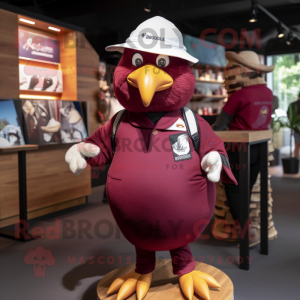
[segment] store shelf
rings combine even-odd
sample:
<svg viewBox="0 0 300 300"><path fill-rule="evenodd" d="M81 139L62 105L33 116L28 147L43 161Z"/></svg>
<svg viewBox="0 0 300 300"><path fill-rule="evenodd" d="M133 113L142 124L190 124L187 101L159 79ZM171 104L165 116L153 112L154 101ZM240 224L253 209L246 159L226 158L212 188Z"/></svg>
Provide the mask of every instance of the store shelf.
<svg viewBox="0 0 300 300"><path fill-rule="evenodd" d="M62 93L54 92L41 91L31 90L20 90L20 95L18 96L22 99L28 99L53 100L58 100L62 98Z"/></svg>
<svg viewBox="0 0 300 300"><path fill-rule="evenodd" d="M194 94L192 97L191 101L193 102L196 101L194 102L206 101L204 102L216 101L216 102L224 99L228 96L226 95L206 95L198 94Z"/></svg>
<svg viewBox="0 0 300 300"><path fill-rule="evenodd" d="M210 79L212 80L208 80L196 79L196 82L205 83L214 83L223 84L223 81L216 80Z"/></svg>

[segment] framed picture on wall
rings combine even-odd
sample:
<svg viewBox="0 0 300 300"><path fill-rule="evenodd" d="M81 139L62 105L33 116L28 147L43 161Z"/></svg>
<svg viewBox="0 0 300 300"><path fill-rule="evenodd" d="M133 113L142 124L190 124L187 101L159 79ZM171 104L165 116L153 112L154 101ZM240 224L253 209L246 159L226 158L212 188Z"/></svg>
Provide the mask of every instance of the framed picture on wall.
<svg viewBox="0 0 300 300"><path fill-rule="evenodd" d="M51 65L47 68L31 61L28 61L27 65L21 64L19 66L19 84L20 90L29 90L50 92L63 93L63 82L62 71L57 69L57 66Z"/></svg>
<svg viewBox="0 0 300 300"><path fill-rule="evenodd" d="M87 132L83 117L83 113L80 102L62 101L60 110L61 116L61 135L62 143L77 143L82 141L87 138Z"/></svg>
<svg viewBox="0 0 300 300"><path fill-rule="evenodd" d="M26 126L27 132L28 143L42 145L77 143L87 139L87 132L83 117L83 113L80 102L72 101L48 100L38 100L24 99L22 102L22 110Z"/></svg>
<svg viewBox="0 0 300 300"><path fill-rule="evenodd" d="M58 39L48 36L32 32L24 27L18 30L19 57L25 59L41 61L48 62L56 63L60 63L60 43Z"/></svg>
<svg viewBox="0 0 300 300"><path fill-rule="evenodd" d="M61 125L60 120L60 101L34 100L27 99L22 100L22 109L24 117L27 130L28 138L28 142L32 144L44 145L55 144L60 144L61 142L60 129Z"/></svg>
<svg viewBox="0 0 300 300"><path fill-rule="evenodd" d="M20 123L13 100L0 100L0 147L6 147L20 145L25 145L23 133L21 128Z"/></svg>

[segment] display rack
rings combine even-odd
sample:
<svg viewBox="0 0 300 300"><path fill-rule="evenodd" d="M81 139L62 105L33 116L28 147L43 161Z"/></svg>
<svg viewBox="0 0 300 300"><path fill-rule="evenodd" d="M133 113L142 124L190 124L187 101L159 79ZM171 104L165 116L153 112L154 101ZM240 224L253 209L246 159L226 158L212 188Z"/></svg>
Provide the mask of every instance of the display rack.
<svg viewBox="0 0 300 300"><path fill-rule="evenodd" d="M223 79L222 81L218 80L214 80L210 79L211 80L206 80L196 79L196 82L207 83L221 83L219 84L223 83Z"/></svg>
<svg viewBox="0 0 300 300"><path fill-rule="evenodd" d="M2 83L2 89L1 98L20 101L24 99L73 101L86 103L84 113L87 118L87 127L90 135L99 127L97 116L97 104L98 80L96 74L99 64L99 57L82 32L67 26L57 25L56 21L49 18L45 21L36 14L34 18L23 14L0 9L0 18L4 22L0 34L0 58L2 62L0 73L0 79ZM65 160L65 154L71 144L59 144L39 147L36 151L28 152L26 156L27 166L27 187L28 193L27 210L28 220L67 208L86 203L87 197L91 192L91 170L86 170L79 176L74 176ZM20 219L19 210L18 153L1 151L0 160L0 228L14 224L16 220ZM59 61L54 61L50 64L40 59L34 59L19 54L18 33L20 28L25 28L30 32L59 40ZM58 93L35 89L20 89L20 78L19 74L20 64L34 64L38 67L53 68L62 72L63 89ZM21 18L32 23L30 24L20 20ZM60 31L48 29L50 27Z"/></svg>
<svg viewBox="0 0 300 300"><path fill-rule="evenodd" d="M212 101L215 102L215 101L219 102L219 101L224 99L228 96L224 95L225 96L221 95L208 95L194 94L192 97L191 101L201 101L208 102Z"/></svg>

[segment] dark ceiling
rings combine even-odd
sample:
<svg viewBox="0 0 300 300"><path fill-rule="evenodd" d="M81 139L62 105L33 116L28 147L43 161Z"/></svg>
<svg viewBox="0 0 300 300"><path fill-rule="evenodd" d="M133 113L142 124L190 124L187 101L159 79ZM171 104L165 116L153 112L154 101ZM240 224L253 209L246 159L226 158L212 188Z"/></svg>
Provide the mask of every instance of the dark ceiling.
<svg viewBox="0 0 300 300"><path fill-rule="evenodd" d="M300 42L295 38L290 46L286 45L285 39L277 39L277 24L262 12L258 12L258 23L248 23L251 5L251 0L206 0L188 1L184 0L164 1L159 0L150 1L136 0L126 1L112 0L100 1L88 0L82 1L60 0L8 0L3 2L62 21L85 28L87 37L102 59L112 63L118 54L108 53L104 50L107 45L124 42L132 30L145 20L156 15L162 16L173 22L183 33L198 37L206 28L216 28L218 33L225 28L231 28L240 33L242 28L248 29L250 35L255 28L261 33L262 49L256 49L259 53L268 54L299 52ZM259 2L285 24L300 33L300 0L260 0ZM233 36L227 33L224 37L224 41L230 45ZM207 35L206 40L217 41L217 34ZM151 3L151 12L145 12L144 8ZM240 49L238 45L231 50Z"/></svg>

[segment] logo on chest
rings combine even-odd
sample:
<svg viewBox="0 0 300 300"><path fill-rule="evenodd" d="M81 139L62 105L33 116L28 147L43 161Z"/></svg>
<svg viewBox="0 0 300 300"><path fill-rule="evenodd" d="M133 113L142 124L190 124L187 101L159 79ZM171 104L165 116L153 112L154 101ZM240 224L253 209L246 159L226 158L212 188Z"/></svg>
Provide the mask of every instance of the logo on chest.
<svg viewBox="0 0 300 300"><path fill-rule="evenodd" d="M189 138L187 133L177 133L179 134L174 134L169 136L170 142L172 149L174 160L176 162L184 160L192 159L191 151L189 142Z"/></svg>

